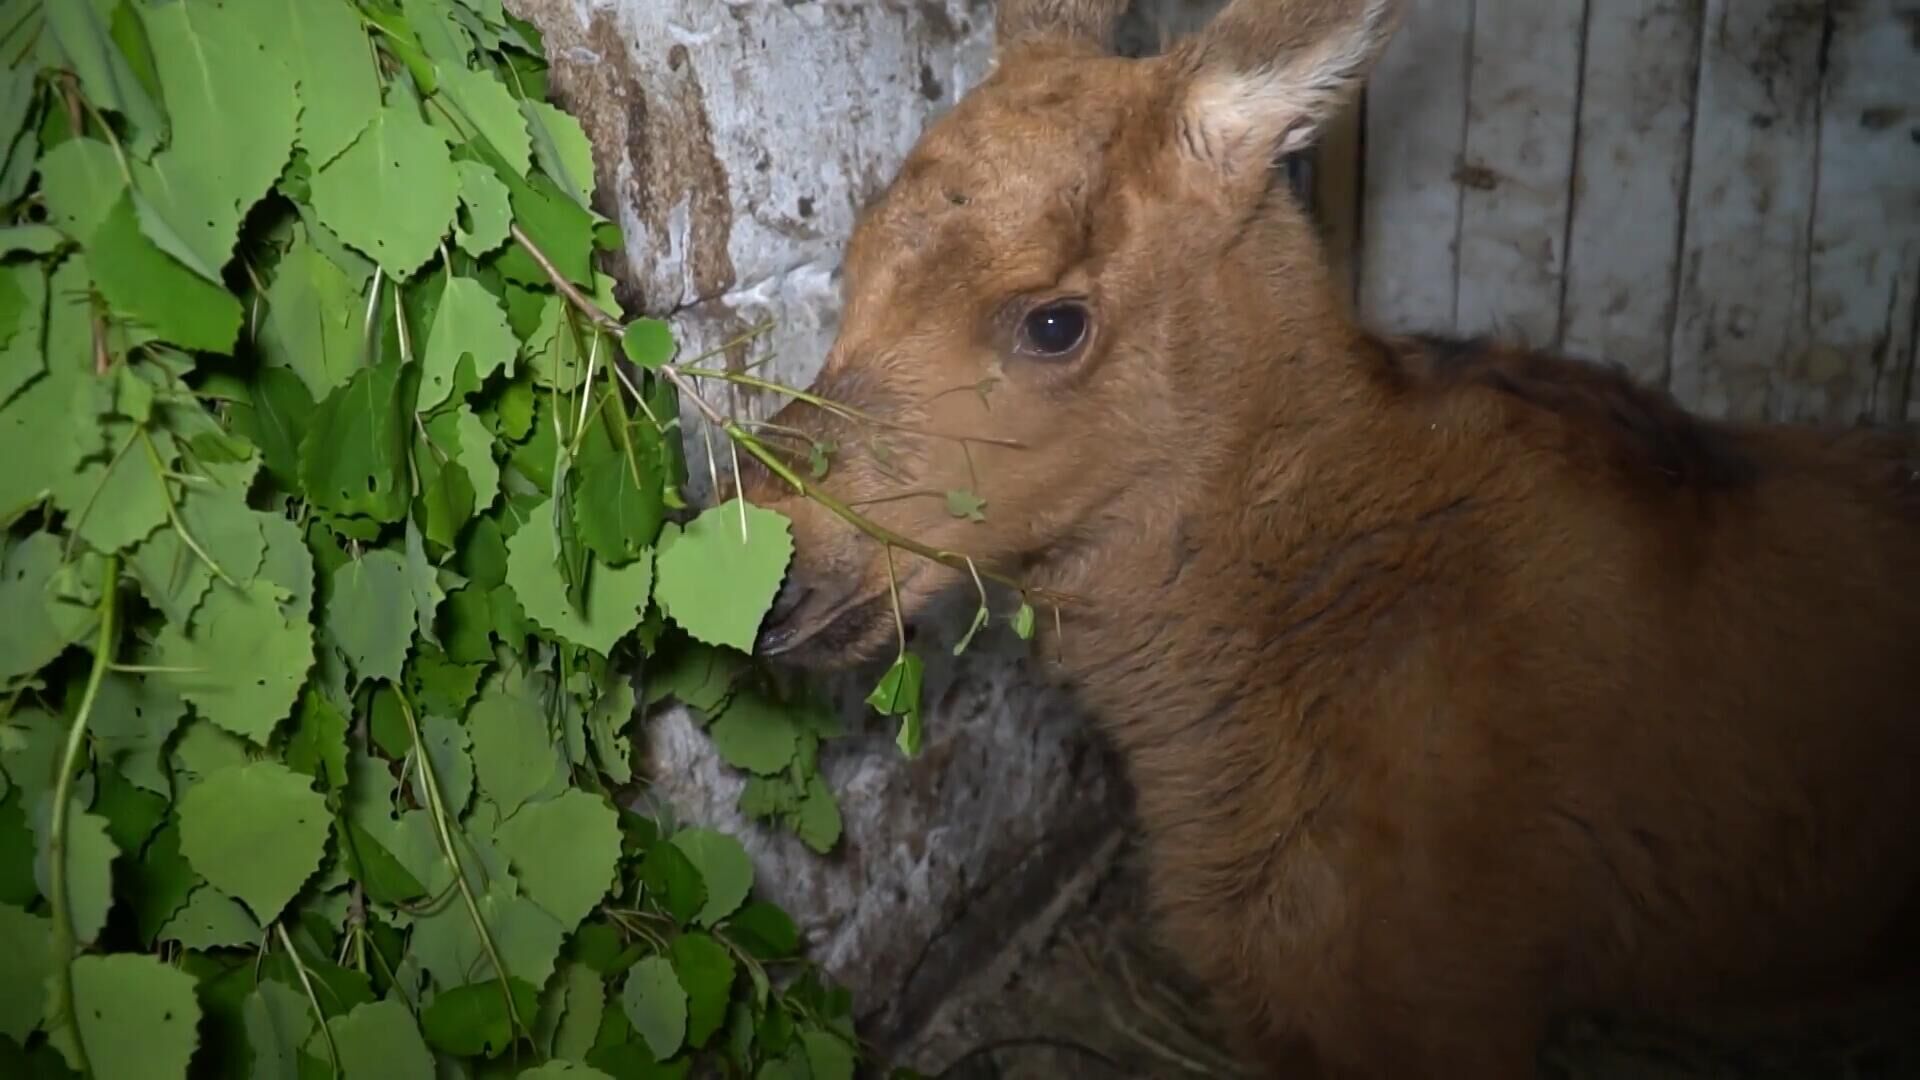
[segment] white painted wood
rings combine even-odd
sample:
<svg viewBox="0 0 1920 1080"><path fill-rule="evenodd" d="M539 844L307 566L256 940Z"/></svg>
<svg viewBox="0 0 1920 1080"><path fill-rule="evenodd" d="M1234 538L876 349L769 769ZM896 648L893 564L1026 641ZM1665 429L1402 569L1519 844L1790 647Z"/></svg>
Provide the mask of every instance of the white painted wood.
<svg viewBox="0 0 1920 1080"><path fill-rule="evenodd" d="M1707 0L1679 297L1669 385L1682 402L1711 414L1753 419L1775 413L1776 382L1805 345L1809 224L1817 149L1819 62L1825 5L1817 0Z"/></svg>
<svg viewBox="0 0 1920 1080"><path fill-rule="evenodd" d="M1920 294L1920 12L1902 0L1859 0L1832 4L1834 18L1821 104L1817 191L1812 224L1808 342L1800 363L1782 373L1777 391L1782 413L1837 422L1904 418L1909 402L1914 360L1915 305Z"/></svg>
<svg viewBox="0 0 1920 1080"><path fill-rule="evenodd" d="M1539 346L1553 346L1559 339L1559 313L1576 135L1586 0L1476 0L1463 163L1455 178L1462 183L1455 328L1462 333L1487 334Z"/></svg>
<svg viewBox="0 0 1920 1080"><path fill-rule="evenodd" d="M1411 0L1398 33L1381 58L1368 87L1365 105L1363 204L1360 230L1359 311L1378 330L1450 332L1454 326L1460 193L1452 178L1459 161L1466 113L1467 75L1475 0Z"/></svg>
<svg viewBox="0 0 1920 1080"><path fill-rule="evenodd" d="M1588 19L1576 165L1561 320L1562 348L1573 354L1620 363L1649 384L1665 385L1673 327L1681 232L1692 146L1693 109L1698 73L1702 9L1699 0L1592 0Z"/></svg>

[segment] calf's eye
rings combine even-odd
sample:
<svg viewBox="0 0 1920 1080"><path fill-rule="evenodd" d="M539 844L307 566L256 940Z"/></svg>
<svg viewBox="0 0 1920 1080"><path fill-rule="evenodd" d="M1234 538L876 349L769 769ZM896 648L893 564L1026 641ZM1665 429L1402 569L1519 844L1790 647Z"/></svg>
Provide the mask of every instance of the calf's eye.
<svg viewBox="0 0 1920 1080"><path fill-rule="evenodd" d="M1019 329L1017 347L1020 352L1046 358L1058 358L1073 352L1085 340L1090 320L1086 308L1077 301L1060 301L1037 307L1025 316Z"/></svg>

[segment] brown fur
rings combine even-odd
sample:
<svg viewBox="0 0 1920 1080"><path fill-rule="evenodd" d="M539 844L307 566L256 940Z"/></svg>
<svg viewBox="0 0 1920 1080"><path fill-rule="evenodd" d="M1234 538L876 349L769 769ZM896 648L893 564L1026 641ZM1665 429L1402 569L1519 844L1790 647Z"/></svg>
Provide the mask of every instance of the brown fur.
<svg viewBox="0 0 1920 1080"><path fill-rule="evenodd" d="M1357 327L1331 291L1309 223L1269 182L1272 151L1309 134L1384 40L1380 3L1240 1L1223 18L1231 31L1137 62L1101 54L1117 4L1003 2L1000 68L926 134L848 246L845 324L815 389L913 428L1015 441L1019 448L849 425L797 404L775 419L840 444L825 490L869 506L883 525L1076 597L1048 642L1129 761L1166 934L1208 982L1251 1059L1299 1076L1529 1076L1544 1023L1560 1010L1600 1006L1681 1015L1843 989L1895 969L1920 877L1920 719L1913 671L1920 634L1920 449L1909 435L1714 424L1606 368L1492 344L1378 337ZM792 516L798 545L791 590L766 640L801 663L838 666L891 648L887 559L881 548L756 469L747 494ZM1014 328L1037 302L1084 296L1096 328L1081 353L1053 362L1013 351ZM966 577L904 555L894 561L909 614ZM937 494L961 486L988 499L984 524L953 519ZM1250 48L1278 57L1250 77Z"/></svg>

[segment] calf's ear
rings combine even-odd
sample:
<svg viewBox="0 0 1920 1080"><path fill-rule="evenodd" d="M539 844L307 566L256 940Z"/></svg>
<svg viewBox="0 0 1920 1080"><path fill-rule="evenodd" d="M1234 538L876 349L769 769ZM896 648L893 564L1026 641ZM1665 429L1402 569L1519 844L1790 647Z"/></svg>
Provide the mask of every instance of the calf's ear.
<svg viewBox="0 0 1920 1080"><path fill-rule="evenodd" d="M1202 31L1182 45L1178 65L1183 83L1175 119L1178 152L1230 180L1263 173L1279 158L1306 148L1356 92L1399 23L1400 0L1235 0Z"/></svg>

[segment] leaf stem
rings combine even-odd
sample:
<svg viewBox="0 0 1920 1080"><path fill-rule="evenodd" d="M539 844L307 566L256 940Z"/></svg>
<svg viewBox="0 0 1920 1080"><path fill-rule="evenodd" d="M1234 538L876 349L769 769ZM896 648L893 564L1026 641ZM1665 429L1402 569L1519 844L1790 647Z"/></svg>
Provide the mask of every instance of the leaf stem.
<svg viewBox="0 0 1920 1080"><path fill-rule="evenodd" d="M331 1069L334 1076L340 1076L339 1052L331 1027L315 990L309 973L282 922L275 921L274 930L287 954L319 1025L326 1045Z"/></svg>
<svg viewBox="0 0 1920 1080"><path fill-rule="evenodd" d="M508 973L473 893L452 835L437 772L421 736L416 716L404 692L395 686L395 697L399 704L421 768L428 799L428 807L442 851L453 869L455 881L488 958L493 965L503 994L509 1019L515 1031L524 1032L528 1030L517 1009L508 980Z"/></svg>
<svg viewBox="0 0 1920 1080"><path fill-rule="evenodd" d="M226 572L198 542L184 524L174 503L172 492L167 490L165 476L167 470L146 430L142 428L137 430L137 437L142 443L150 462L156 473L156 480L161 486L168 518L173 527L190 550L221 580L235 589L241 589L239 583Z"/></svg>
<svg viewBox="0 0 1920 1080"><path fill-rule="evenodd" d="M72 972L78 946L69 892L67 856L72 792L79 760L86 741L88 723L117 644L117 599L121 562L118 555L108 555L102 571L102 593L98 608L99 625L92 664L79 708L69 728L52 797L54 801L48 846L48 863L53 921L53 947L56 957L56 1018L66 1026L84 1077L92 1072L75 1011Z"/></svg>
<svg viewBox="0 0 1920 1080"><path fill-rule="evenodd" d="M905 633L905 624L900 600L892 546L885 547L890 600L895 623L900 655L904 657L907 651L907 643Z"/></svg>

